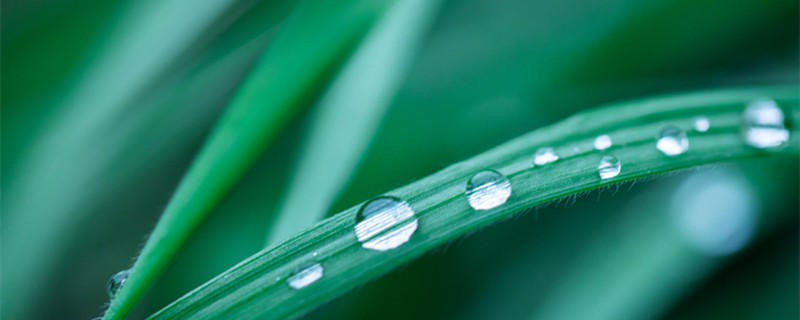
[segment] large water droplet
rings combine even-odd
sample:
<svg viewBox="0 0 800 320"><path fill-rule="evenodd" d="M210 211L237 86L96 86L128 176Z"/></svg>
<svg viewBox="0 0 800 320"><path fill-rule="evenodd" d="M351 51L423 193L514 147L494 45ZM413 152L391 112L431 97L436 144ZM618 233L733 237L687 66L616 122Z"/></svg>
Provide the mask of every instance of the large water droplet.
<svg viewBox="0 0 800 320"><path fill-rule="evenodd" d="M484 170L475 174L468 180L465 191L468 202L473 209L480 210L486 210L494 208L506 202L512 191L510 182L505 176L494 170Z"/></svg>
<svg viewBox="0 0 800 320"><path fill-rule="evenodd" d="M321 264L313 261L309 261L302 264L297 267L292 275L287 280L288 285L294 289L300 289L305 287L315 282L320 279L323 275L324 269Z"/></svg>
<svg viewBox="0 0 800 320"><path fill-rule="evenodd" d="M554 149L549 147L545 147L539 149L535 152L533 161L535 165L543 165L557 161L559 157L554 151Z"/></svg>
<svg viewBox="0 0 800 320"><path fill-rule="evenodd" d="M621 163L616 157L609 155L605 155L607 156L602 157L599 163L598 168L598 173L601 179L607 179L615 177L620 173L621 169Z"/></svg>
<svg viewBox="0 0 800 320"><path fill-rule="evenodd" d="M786 128L784 122L785 115L775 101L765 98L761 98L752 102L745 108L744 115L742 133L747 144L756 148L770 148L782 146L789 140L789 132Z"/></svg>
<svg viewBox="0 0 800 320"><path fill-rule="evenodd" d="M704 116L699 116L694 119L694 128L699 132L707 132L710 127L710 122L708 118Z"/></svg>
<svg viewBox="0 0 800 320"><path fill-rule="evenodd" d="M107 292L111 299L114 299L119 291L123 286L126 282L130 272L130 270L123 270L113 275L109 280L107 284Z"/></svg>
<svg viewBox="0 0 800 320"><path fill-rule="evenodd" d="M602 135L597 137L594 141L594 148L597 150L604 150L610 148L613 144L611 139L609 135Z"/></svg>
<svg viewBox="0 0 800 320"><path fill-rule="evenodd" d="M410 206L407 202L393 197L383 196L371 200L364 205L358 213L356 218L355 233L363 248L384 251L396 248L407 242L416 230L418 225L414 210Z"/></svg>
<svg viewBox="0 0 800 320"><path fill-rule="evenodd" d="M689 147L689 143L687 135L684 131L674 126L667 126L661 130L657 144L657 148L663 153L668 156L675 156L686 152Z"/></svg>

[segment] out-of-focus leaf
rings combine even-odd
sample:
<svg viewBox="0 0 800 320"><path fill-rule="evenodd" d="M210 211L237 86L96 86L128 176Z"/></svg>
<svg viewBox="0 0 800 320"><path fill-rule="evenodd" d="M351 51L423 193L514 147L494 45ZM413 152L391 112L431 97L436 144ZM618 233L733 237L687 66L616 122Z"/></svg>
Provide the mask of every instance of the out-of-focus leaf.
<svg viewBox="0 0 800 320"><path fill-rule="evenodd" d="M441 0L409 0L394 5L365 39L316 106L311 125L300 154L281 210L276 216L276 220L267 233L267 245L273 244L311 225L324 217L335 199L346 185L374 136L384 115L407 72L441 4Z"/></svg>
<svg viewBox="0 0 800 320"><path fill-rule="evenodd" d="M771 197L754 189L736 168L729 166L696 172L675 184L659 184L631 200L614 220L597 227L596 233L586 240L586 244L549 288L531 310L533 319L598 318L621 319L654 319L662 315L703 279L730 260L724 257L737 252L753 241L757 229L762 229L759 235L770 234L777 222L789 220L784 211L763 212L760 206L762 199ZM764 223L770 227L763 230Z"/></svg>
<svg viewBox="0 0 800 320"><path fill-rule="evenodd" d="M335 1L320 3L309 1L301 4L289 18L264 55L237 93L173 196L136 262L126 283L105 314L105 319L118 319L126 316L144 293L156 280L196 228L238 181L297 113L349 51L363 36L372 24L384 11L391 1L372 1L340 3Z"/></svg>
<svg viewBox="0 0 800 320"><path fill-rule="evenodd" d="M44 285L56 274L52 267L64 239L76 224L71 222L84 219L81 203L89 198L86 193L94 191L95 184L109 169L109 159L113 158L131 128L123 125L113 130L108 130L142 91L148 89L194 42L225 10L232 1L219 0L191 6L193 10L186 12L187 1L143 1L130 4L113 21L104 39L72 80L63 96L57 98L54 103L60 107L47 114L40 131L27 136L28 148L22 148L15 165L4 180L10 182L4 207L5 233L4 260L16 262L4 269L5 287L14 291L2 312L12 318L24 317L31 309ZM159 50L140 50L154 45L158 46ZM130 123L136 123L135 116Z"/></svg>

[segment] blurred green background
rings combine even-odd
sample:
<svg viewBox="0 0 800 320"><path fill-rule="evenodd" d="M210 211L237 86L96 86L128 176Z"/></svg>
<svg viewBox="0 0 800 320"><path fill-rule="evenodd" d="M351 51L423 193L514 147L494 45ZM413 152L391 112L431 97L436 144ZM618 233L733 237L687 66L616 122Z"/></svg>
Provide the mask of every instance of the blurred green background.
<svg viewBox="0 0 800 320"><path fill-rule="evenodd" d="M4 319L86 319L100 315L108 298L104 288L110 275L128 268L221 111L295 5L294 1L182 1L16 0L2 3L2 36L2 203L2 315ZM800 282L798 256L798 159L794 157L724 164L615 187L539 208L456 241L343 296L306 315L310 319L440 318L501 319L785 319L798 318ZM530 0L448 0L441 8L356 174L329 212L333 213L434 172L505 141L599 104L643 96L720 87L798 83L798 1L644 0ZM311 123L313 112L303 111L206 222L185 251L131 316L145 317L263 247L265 230L285 193L300 144Z"/></svg>

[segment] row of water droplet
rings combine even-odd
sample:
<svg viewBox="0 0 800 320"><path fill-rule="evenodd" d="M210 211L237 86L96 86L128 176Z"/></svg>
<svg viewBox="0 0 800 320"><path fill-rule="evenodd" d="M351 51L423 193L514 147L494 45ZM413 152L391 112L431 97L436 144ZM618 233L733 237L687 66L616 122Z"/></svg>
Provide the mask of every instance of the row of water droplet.
<svg viewBox="0 0 800 320"><path fill-rule="evenodd" d="M408 241L418 228L418 220L413 209L406 201L390 196L382 196L373 199L364 204L357 214L354 229L356 237L363 248L380 251L386 251L399 247ZM742 125L742 135L745 143L755 148L764 149L780 147L786 144L789 138L789 132L785 125L785 117L783 112L774 100L761 98L752 102L745 108ZM512 187L509 178L494 170L483 170L473 175L467 182L465 192L467 202L474 210L487 210L495 208L505 203L511 195ZM685 131L676 126L667 125L660 131L655 147L666 156L673 157L686 153L689 149L689 141ZM318 262L311 260L299 265L286 281L291 288L300 289L313 283L323 277L324 267ZM622 162L611 154L605 154L600 160L597 166L597 172L600 179L604 180L618 176L622 168ZM544 166L558 161L560 157L552 147L542 147L533 154L533 166ZM127 279L128 271L123 271L113 276L109 281L108 288L109 295L113 298ZM613 146L612 138L608 135L601 135L595 138L593 145L595 150L604 152ZM707 117L701 116L694 119L693 128L696 132L703 133L708 131L712 125Z"/></svg>

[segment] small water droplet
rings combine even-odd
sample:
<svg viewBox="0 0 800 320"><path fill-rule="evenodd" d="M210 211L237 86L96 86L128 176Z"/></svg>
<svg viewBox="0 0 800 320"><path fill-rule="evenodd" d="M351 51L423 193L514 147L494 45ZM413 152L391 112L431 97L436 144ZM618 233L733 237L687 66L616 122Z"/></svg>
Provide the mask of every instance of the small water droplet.
<svg viewBox="0 0 800 320"><path fill-rule="evenodd" d="M387 196L383 196L368 201L359 211L356 218L355 233L363 248L381 251L384 251L396 248L407 242L416 230L418 225L414 210L410 206L407 202L394 197Z"/></svg>
<svg viewBox="0 0 800 320"><path fill-rule="evenodd" d="M789 132L786 128L784 122L785 115L775 101L765 98L761 98L752 102L745 108L744 115L742 133L747 144L756 148L772 148L784 145L789 140Z"/></svg>
<svg viewBox="0 0 800 320"><path fill-rule="evenodd" d="M318 254L318 252L313 252L312 256L316 257Z"/></svg>
<svg viewBox="0 0 800 320"><path fill-rule="evenodd" d="M315 282L320 279L323 275L324 269L321 264L313 261L309 261L302 264L297 267L292 275L287 280L288 285L294 289L300 289L305 287Z"/></svg>
<svg viewBox="0 0 800 320"><path fill-rule="evenodd" d="M276 282L281 280L281 277L279 276L278 275L275 279Z"/></svg>
<svg viewBox="0 0 800 320"><path fill-rule="evenodd" d="M597 150L603 150L607 149L613 145L612 141L609 135L602 135L597 137L594 141L594 148Z"/></svg>
<svg viewBox="0 0 800 320"><path fill-rule="evenodd" d="M621 169L621 163L616 157L609 155L605 155L607 156L602 157L599 163L598 168L598 172L601 179L607 179L615 177L620 173Z"/></svg>
<svg viewBox="0 0 800 320"><path fill-rule="evenodd" d="M114 299L116 295L126 282L130 272L130 270L123 270L113 275L109 280L107 284L107 292L111 299Z"/></svg>
<svg viewBox="0 0 800 320"><path fill-rule="evenodd" d="M498 172L493 170L484 170L475 174L468 180L465 193L466 193L468 202L473 209L478 210L486 210L494 208L506 202L512 191L510 182L505 176Z"/></svg>
<svg viewBox="0 0 800 320"><path fill-rule="evenodd" d="M694 119L694 128L699 132L707 132L710 127L710 122L708 118L704 116L699 116Z"/></svg>
<svg viewBox="0 0 800 320"><path fill-rule="evenodd" d="M549 147L545 147L539 149L535 152L533 161L535 165L543 165L557 161L559 157L554 151L554 149Z"/></svg>
<svg viewBox="0 0 800 320"><path fill-rule="evenodd" d="M674 126L667 126L661 130L657 144L657 149L668 156L675 156L686 152L689 147L689 143L687 135L684 131Z"/></svg>

